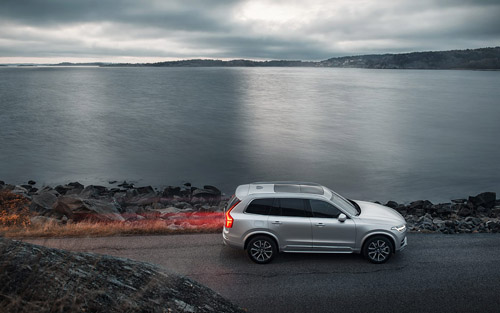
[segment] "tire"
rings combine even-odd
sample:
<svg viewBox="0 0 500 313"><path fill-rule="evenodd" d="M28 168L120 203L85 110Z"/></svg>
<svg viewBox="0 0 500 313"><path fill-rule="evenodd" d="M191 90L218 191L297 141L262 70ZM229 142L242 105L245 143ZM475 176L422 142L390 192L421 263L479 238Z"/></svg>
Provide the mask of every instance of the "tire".
<svg viewBox="0 0 500 313"><path fill-rule="evenodd" d="M247 251L248 255L253 262L260 264L265 264L271 262L277 253L277 248L276 244L274 240L267 236L256 236L250 240L247 247Z"/></svg>
<svg viewBox="0 0 500 313"><path fill-rule="evenodd" d="M393 252L393 246L391 241L387 237L383 236L375 236L368 239L365 243L363 249L363 254L371 263L380 264L387 262L390 258Z"/></svg>

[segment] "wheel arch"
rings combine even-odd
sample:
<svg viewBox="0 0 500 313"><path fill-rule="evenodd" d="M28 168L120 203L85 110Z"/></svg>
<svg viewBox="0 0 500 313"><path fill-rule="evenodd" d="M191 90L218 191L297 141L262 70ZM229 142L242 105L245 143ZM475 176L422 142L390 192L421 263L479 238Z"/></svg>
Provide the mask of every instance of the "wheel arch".
<svg viewBox="0 0 500 313"><path fill-rule="evenodd" d="M369 239L375 236L383 236L390 240L390 242L392 245L392 253L395 253L396 245L396 239L389 233L382 231L374 231L376 232L372 232L366 235L363 238L361 242L361 253L363 253L365 244L368 240Z"/></svg>
<svg viewBox="0 0 500 313"><path fill-rule="evenodd" d="M256 231L258 232L253 232L246 235L244 241L244 250L246 250L248 245L248 242L253 238L257 236L267 236L271 238L275 243L278 250L279 251L280 251L280 247L278 239L275 235L269 232L263 231Z"/></svg>

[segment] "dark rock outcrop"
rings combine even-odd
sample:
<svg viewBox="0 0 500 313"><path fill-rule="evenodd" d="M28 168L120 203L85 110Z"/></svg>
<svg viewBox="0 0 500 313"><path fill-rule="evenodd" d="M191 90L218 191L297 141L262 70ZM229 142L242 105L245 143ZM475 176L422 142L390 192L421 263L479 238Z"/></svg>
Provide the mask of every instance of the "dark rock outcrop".
<svg viewBox="0 0 500 313"><path fill-rule="evenodd" d="M57 196L52 192L48 191L44 191L37 194L36 194L32 197L32 201L30 206L30 210L33 211L41 213L45 213L51 210L52 210L53 205L55 204L57 200Z"/></svg>
<svg viewBox="0 0 500 313"><path fill-rule="evenodd" d="M468 202L472 203L475 207L483 207L489 209L493 208L495 205L496 197L496 193L494 192L484 192L474 196L470 196L468 200Z"/></svg>
<svg viewBox="0 0 500 313"><path fill-rule="evenodd" d="M194 281L150 264L126 259L88 253L73 253L0 238L0 307L2 312L104 312L108 313L121 312L208 312L245 312L233 304L208 288Z"/></svg>
<svg viewBox="0 0 500 313"><path fill-rule="evenodd" d="M118 207L115 203L94 199L82 199L78 197L68 196L61 196L53 206L54 210L55 211L68 217L76 221L85 220L123 221L125 220L120 214Z"/></svg>

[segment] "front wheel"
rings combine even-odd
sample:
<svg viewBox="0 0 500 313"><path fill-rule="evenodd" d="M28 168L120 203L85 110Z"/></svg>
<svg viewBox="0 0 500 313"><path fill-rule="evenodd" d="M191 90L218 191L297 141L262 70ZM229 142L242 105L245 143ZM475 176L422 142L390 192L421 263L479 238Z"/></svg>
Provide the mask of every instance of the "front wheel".
<svg viewBox="0 0 500 313"><path fill-rule="evenodd" d="M392 244L389 239L383 236L375 236L368 239L364 246L363 251L364 256L371 262L376 264L380 264L384 263L389 260L391 256L393 251Z"/></svg>
<svg viewBox="0 0 500 313"><path fill-rule="evenodd" d="M250 259L256 263L261 264L265 264L271 262L275 255L276 255L277 251L276 243L270 237L266 236L257 236L252 238L248 244L247 251Z"/></svg>

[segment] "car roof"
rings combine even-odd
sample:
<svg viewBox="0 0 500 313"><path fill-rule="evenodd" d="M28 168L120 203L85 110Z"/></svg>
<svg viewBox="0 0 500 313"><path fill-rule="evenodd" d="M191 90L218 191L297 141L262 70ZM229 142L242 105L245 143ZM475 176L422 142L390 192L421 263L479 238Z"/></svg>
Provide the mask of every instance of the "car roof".
<svg viewBox="0 0 500 313"><path fill-rule="evenodd" d="M331 193L329 189L317 183L293 181L271 181L269 182L256 182L238 186L235 193L236 197L242 199L248 196L252 195L269 194L280 195L282 196L286 194L296 196L300 194L307 196L314 195L323 197L327 199L331 198Z"/></svg>

